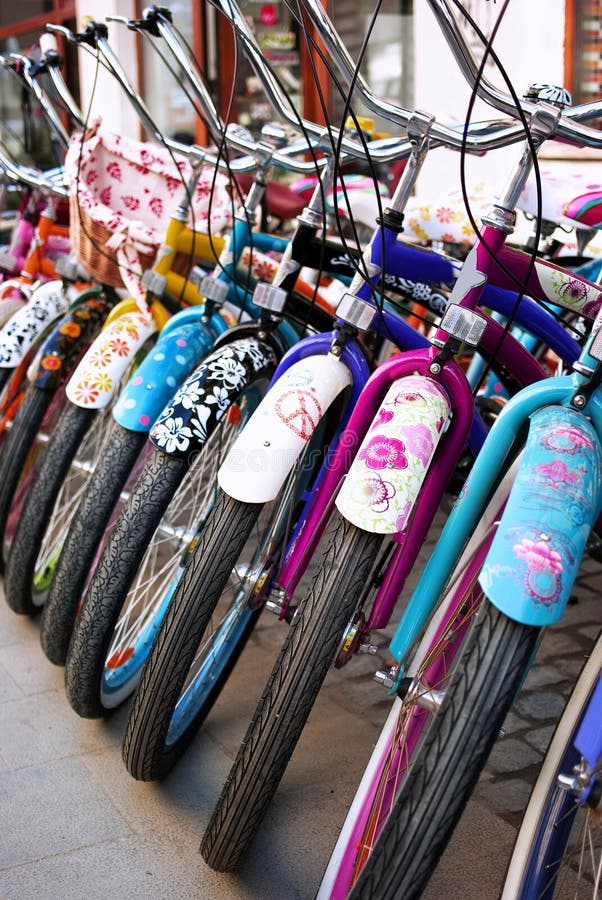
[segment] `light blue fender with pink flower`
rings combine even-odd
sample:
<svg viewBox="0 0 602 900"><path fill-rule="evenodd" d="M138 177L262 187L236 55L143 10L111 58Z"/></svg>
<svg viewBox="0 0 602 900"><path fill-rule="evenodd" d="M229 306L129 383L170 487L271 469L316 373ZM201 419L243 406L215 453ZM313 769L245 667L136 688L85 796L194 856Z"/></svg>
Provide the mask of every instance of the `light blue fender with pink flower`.
<svg viewBox="0 0 602 900"><path fill-rule="evenodd" d="M506 615L527 625L542 626L553 624L561 618L572 589L589 534L599 514L602 451L597 433L587 418L573 409L552 405L536 412L531 419L525 450L517 475L479 579L481 585L490 601Z"/></svg>
<svg viewBox="0 0 602 900"><path fill-rule="evenodd" d="M366 531L385 534L402 532L407 525L431 461L450 412L449 400L444 389L431 379L421 376L414 375L400 378L391 385L358 451L336 500L337 509L351 523Z"/></svg>

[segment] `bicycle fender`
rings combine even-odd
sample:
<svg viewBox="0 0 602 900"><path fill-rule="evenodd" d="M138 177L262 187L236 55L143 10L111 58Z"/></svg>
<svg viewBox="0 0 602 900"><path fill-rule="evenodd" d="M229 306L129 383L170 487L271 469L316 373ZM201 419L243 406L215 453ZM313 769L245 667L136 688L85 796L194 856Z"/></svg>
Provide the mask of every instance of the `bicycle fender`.
<svg viewBox="0 0 602 900"><path fill-rule="evenodd" d="M243 338L221 346L202 361L176 392L158 417L149 434L151 442L168 455L184 457L201 449L217 424L243 390L257 375L270 377L277 364L277 355L269 344L257 338Z"/></svg>
<svg viewBox="0 0 602 900"><path fill-rule="evenodd" d="M121 314L106 325L92 343L67 384L66 393L69 400L80 408L101 409L108 406L118 389L122 378L131 364L136 353L157 329L152 317L138 311Z"/></svg>
<svg viewBox="0 0 602 900"><path fill-rule="evenodd" d="M214 338L212 332L197 321L195 317L190 320L187 316L179 327L171 327L161 332L156 345L145 357L118 397L112 412L114 419L123 427L131 431L148 431L177 389L213 346Z"/></svg>
<svg viewBox="0 0 602 900"><path fill-rule="evenodd" d="M243 502L264 503L274 499L332 401L352 382L350 370L340 359L331 354L307 357L292 364L272 386L230 449L218 473L218 482L221 488L232 497Z"/></svg>
<svg viewBox="0 0 602 900"><path fill-rule="evenodd" d="M53 321L66 312L72 299L71 288L65 289L62 281L58 280L43 284L34 290L30 300L16 312L0 330L0 368L15 368L22 360L35 341Z"/></svg>
<svg viewBox="0 0 602 900"><path fill-rule="evenodd" d="M61 384L71 365L89 341L93 340L100 330L108 312L113 304L111 300L101 295L95 299L91 298L69 310L56 325L45 341L35 361L40 363L32 367L32 381L38 388L55 391Z"/></svg>
<svg viewBox="0 0 602 900"><path fill-rule="evenodd" d="M423 376L411 375L399 379L390 386L350 468L335 502L340 513L353 524L366 531L385 534L403 531L409 519L450 412L448 395L436 382Z"/></svg>
<svg viewBox="0 0 602 900"><path fill-rule="evenodd" d="M559 621L564 611L584 552L586 541L599 513L602 449L595 429L583 415L569 408L552 405L532 415L523 458L490 549L482 569L479 581L489 600L507 616L527 625L544 626Z"/></svg>

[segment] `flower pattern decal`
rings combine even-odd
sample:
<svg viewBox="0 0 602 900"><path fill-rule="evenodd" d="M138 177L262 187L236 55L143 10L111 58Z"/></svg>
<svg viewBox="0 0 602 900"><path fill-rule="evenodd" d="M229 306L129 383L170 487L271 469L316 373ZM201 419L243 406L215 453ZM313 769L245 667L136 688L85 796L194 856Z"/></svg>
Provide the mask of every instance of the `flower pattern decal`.
<svg viewBox="0 0 602 900"><path fill-rule="evenodd" d="M67 393L70 399L79 406L96 408L105 405L111 393L118 385L126 367L141 345L154 331L154 326L151 320L145 321L139 312L121 314L102 330L78 366L67 387Z"/></svg>
<svg viewBox="0 0 602 900"><path fill-rule="evenodd" d="M389 509L389 502L395 496L396 492L395 488L391 482L383 480L379 474L373 477L365 480L363 485L367 501L371 510L377 513L383 513Z"/></svg>
<svg viewBox="0 0 602 900"><path fill-rule="evenodd" d="M559 573L563 570L562 559L561 555L551 547L547 541L542 539L535 541L525 538L521 542L513 546L513 550L517 557L524 560L529 570L540 571L549 570L555 574Z"/></svg>
<svg viewBox="0 0 602 900"><path fill-rule="evenodd" d="M404 529L409 518L437 445L438 439L449 414L449 403L442 389L434 382L419 376L407 376L392 384L387 393L359 450L337 498L336 505L345 517L360 528L381 533L393 533Z"/></svg>
<svg viewBox="0 0 602 900"><path fill-rule="evenodd" d="M370 440L367 445L358 455L359 458L365 461L366 466L370 469L380 469L389 468L402 469L407 468L408 462L406 454L405 456L406 445L401 441L394 438L389 438L383 435L380 435Z"/></svg>
<svg viewBox="0 0 602 900"><path fill-rule="evenodd" d="M176 450L185 450L189 445L192 434L191 429L186 425L181 417L175 418L171 416L161 421L156 423L153 429L153 435L158 445L164 449L167 453L172 453Z"/></svg>
<svg viewBox="0 0 602 900"><path fill-rule="evenodd" d="M183 454L207 440L216 424L236 400L238 395L255 373L271 370L275 366L276 360L273 350L253 338L241 338L215 351L196 369L176 392L156 421L150 432L151 441L158 447L172 454Z"/></svg>

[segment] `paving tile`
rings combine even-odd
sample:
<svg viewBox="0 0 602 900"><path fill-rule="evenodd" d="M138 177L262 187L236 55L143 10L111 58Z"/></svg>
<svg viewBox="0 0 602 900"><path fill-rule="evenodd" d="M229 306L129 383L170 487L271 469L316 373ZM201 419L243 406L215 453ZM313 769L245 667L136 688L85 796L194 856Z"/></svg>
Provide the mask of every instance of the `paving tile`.
<svg viewBox="0 0 602 900"><path fill-rule="evenodd" d="M28 643L36 638L39 634L39 625L37 621L28 617L16 615L7 605L2 591L0 591L0 597L2 602L0 604L0 647L22 642Z"/></svg>
<svg viewBox="0 0 602 900"><path fill-rule="evenodd" d="M519 740L509 738L497 741L488 760L488 767L497 772L512 773L539 763L541 759L541 753Z"/></svg>
<svg viewBox="0 0 602 900"><path fill-rule="evenodd" d="M19 699L23 697L23 694L19 687L6 668L0 665L0 703L11 700Z"/></svg>
<svg viewBox="0 0 602 900"><path fill-rule="evenodd" d="M522 812L530 795L531 785L528 780L513 778L500 780L494 783L488 783L480 784L477 790L479 799L489 802L492 810L497 813L514 812Z"/></svg>
<svg viewBox="0 0 602 900"><path fill-rule="evenodd" d="M0 802L2 823L10 823L10 827L3 826L0 844L0 869L19 865L91 844L109 840L129 833L130 829L114 806L92 786L82 762L70 759L58 761L45 766L0 774Z"/></svg>
<svg viewBox="0 0 602 900"><path fill-rule="evenodd" d="M17 769L69 756L74 756L108 746L119 746L125 721L124 715L109 722L80 720L68 705L61 685L61 692L55 691L6 702L0 705L0 751L11 769Z"/></svg>
<svg viewBox="0 0 602 900"><path fill-rule="evenodd" d="M38 641L30 639L25 642L15 643L0 648L0 664L10 671L12 676L24 694L32 695L62 688L63 680L63 670L48 662L41 649Z"/></svg>

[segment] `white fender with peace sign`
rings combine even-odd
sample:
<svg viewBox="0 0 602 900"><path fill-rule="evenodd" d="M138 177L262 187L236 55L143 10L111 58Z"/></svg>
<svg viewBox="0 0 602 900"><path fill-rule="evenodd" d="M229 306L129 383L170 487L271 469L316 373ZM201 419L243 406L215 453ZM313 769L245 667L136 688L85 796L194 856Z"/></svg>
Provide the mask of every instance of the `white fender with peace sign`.
<svg viewBox="0 0 602 900"><path fill-rule="evenodd" d="M219 486L228 494L241 502L262 503L275 499L287 476L310 439L323 415L334 400L352 381L350 369L333 354L312 356L295 363L275 382L234 443L218 473Z"/></svg>

